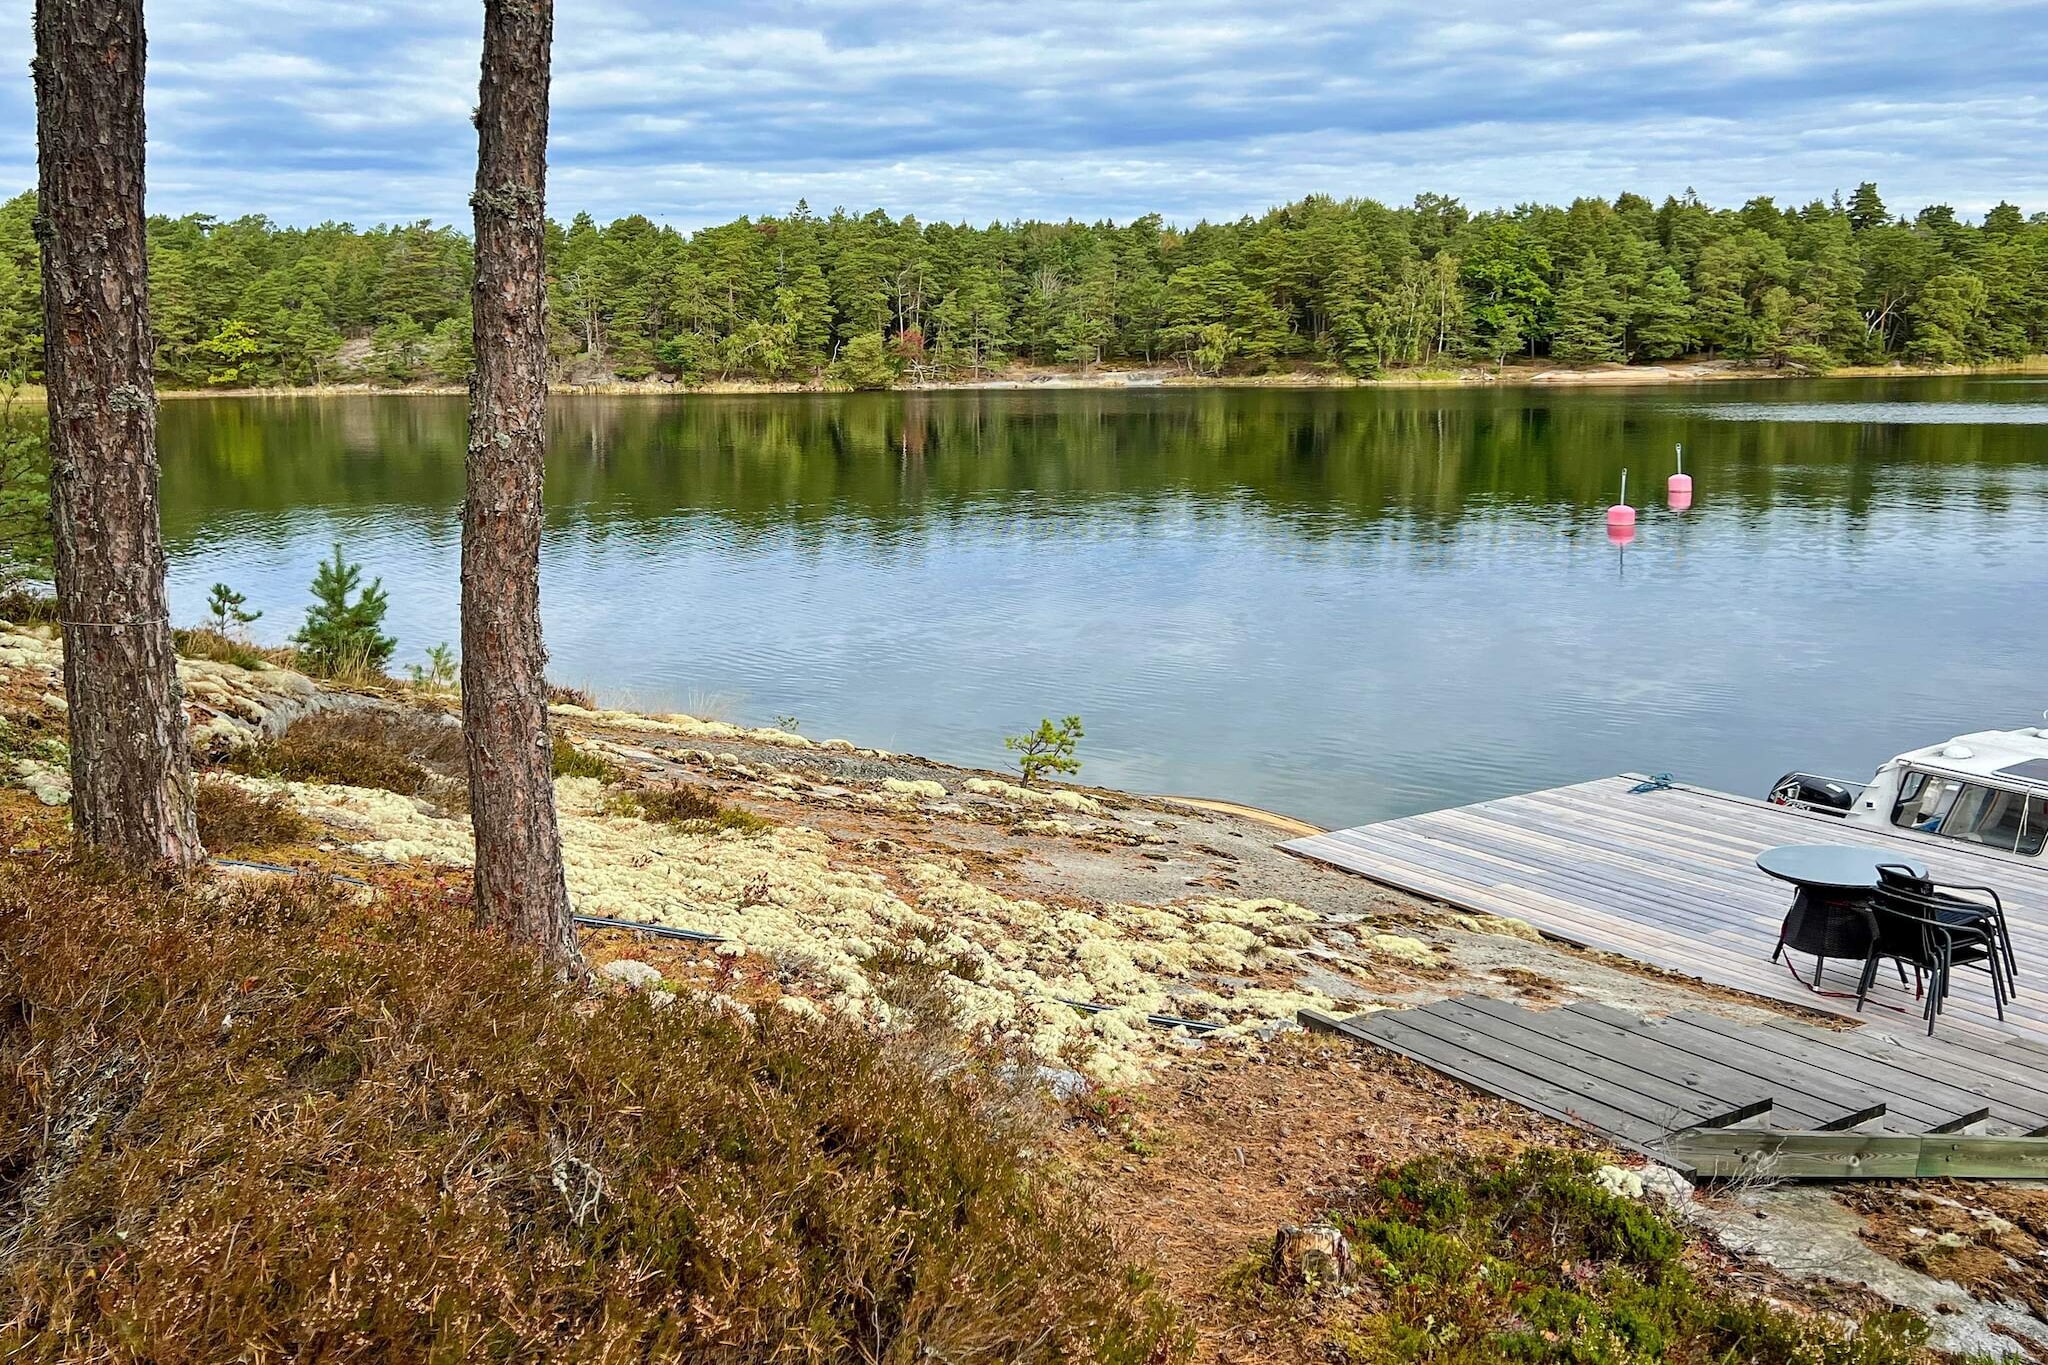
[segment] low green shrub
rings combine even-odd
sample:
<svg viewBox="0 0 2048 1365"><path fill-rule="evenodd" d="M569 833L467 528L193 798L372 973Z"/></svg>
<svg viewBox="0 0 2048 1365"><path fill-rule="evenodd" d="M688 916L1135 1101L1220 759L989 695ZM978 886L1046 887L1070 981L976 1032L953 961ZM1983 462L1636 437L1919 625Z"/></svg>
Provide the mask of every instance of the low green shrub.
<svg viewBox="0 0 2048 1365"><path fill-rule="evenodd" d="M1538 1149L1504 1163L1429 1157L1387 1171L1334 1215L1350 1241L1359 1275L1376 1282L1385 1305L1337 1334L1342 1359L1375 1364L1452 1361L1462 1365L1637 1365L1651 1362L1738 1361L1748 1365L1927 1365L1926 1324L1908 1314L1871 1317L1852 1330L1702 1281L1686 1263L1684 1234L1647 1206L1609 1194L1589 1179L1596 1162L1582 1155Z"/></svg>
<svg viewBox="0 0 2048 1365"><path fill-rule="evenodd" d="M713 828L747 832L759 832L773 827L773 822L752 812L722 804L712 794L697 786L681 782L627 788L614 792L608 806L614 813L629 815L651 822L690 828Z"/></svg>
<svg viewBox="0 0 2048 1365"><path fill-rule="evenodd" d="M564 735L558 732L551 735L552 757L552 770L555 777L571 777L592 778L608 784L620 781L624 775L623 770L615 763L601 755L580 748Z"/></svg>
<svg viewBox="0 0 2048 1365"><path fill-rule="evenodd" d="M408 680L415 689L438 693L453 691L459 683L459 664L451 648L444 642L428 648L425 654L425 663L408 664L406 669Z"/></svg>
<svg viewBox="0 0 2048 1365"><path fill-rule="evenodd" d="M1115 1250L1100 1222L1047 1167L1018 1153L1044 1136L1008 1127L997 1067L917 1068L863 1029L767 1009L756 1023L684 998L657 1009L644 995L586 996L517 944L472 929L468 910L422 892L387 891L372 905L309 881L182 888L75 861L0 855L0 1144L0 1358L23 1365L76 1361L589 1362L1085 1361L1127 1365L1174 1360L1186 1347L1165 1303Z"/></svg>
<svg viewBox="0 0 2048 1365"><path fill-rule="evenodd" d="M68 746L63 736L45 729L43 718L28 713L18 719L0 716L0 762L11 763L23 758L62 767L69 763Z"/></svg>

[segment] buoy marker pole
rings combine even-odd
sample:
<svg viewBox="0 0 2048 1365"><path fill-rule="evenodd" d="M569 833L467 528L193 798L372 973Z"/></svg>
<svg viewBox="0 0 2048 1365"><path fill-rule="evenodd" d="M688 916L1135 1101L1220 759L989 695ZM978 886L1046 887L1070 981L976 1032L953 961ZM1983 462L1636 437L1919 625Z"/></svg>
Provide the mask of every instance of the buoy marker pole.
<svg viewBox="0 0 2048 1365"><path fill-rule="evenodd" d="M1670 503L1675 510L1686 510L1690 505L1693 493L1693 479L1683 471L1683 446L1680 442L1676 447L1677 471L1668 479L1667 490Z"/></svg>
<svg viewBox="0 0 2048 1365"><path fill-rule="evenodd" d="M1621 480L1621 500L1607 510L1606 522L1610 538L1619 544L1633 538L1637 515L1635 509L1627 503L1627 469L1623 468Z"/></svg>

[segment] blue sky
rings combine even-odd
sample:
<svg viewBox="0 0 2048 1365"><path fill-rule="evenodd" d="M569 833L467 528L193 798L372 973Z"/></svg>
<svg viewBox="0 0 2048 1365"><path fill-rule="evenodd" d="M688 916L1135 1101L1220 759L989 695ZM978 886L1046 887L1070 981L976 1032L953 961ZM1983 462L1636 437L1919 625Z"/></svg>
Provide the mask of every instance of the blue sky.
<svg viewBox="0 0 2048 1365"><path fill-rule="evenodd" d="M1715 203L1765 192L1796 203L1874 177L1895 209L1940 200L1974 215L2004 197L2033 212L2048 204L2048 0L1729 0L1296 4L1141 0L674 3L669 0L558 0L551 210L613 216L636 211L685 227L809 203L978 221L1019 216L1229 218L1316 191L1403 201L1429 188L1484 206L1635 189L1659 196L1693 186ZM266 213L283 222L467 219L481 6L476 0L149 0L152 210ZM34 184L29 0L0 0L7 63L0 75L0 188Z"/></svg>

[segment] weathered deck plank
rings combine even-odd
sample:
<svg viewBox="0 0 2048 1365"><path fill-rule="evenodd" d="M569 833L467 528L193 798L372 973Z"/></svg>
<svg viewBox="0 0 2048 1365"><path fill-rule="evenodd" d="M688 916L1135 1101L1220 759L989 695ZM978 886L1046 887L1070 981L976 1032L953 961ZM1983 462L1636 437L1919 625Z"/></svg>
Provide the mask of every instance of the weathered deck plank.
<svg viewBox="0 0 2048 1365"><path fill-rule="evenodd" d="M1916 1048L1889 1046L1889 1038L1772 1020L1743 1024L1696 1011L1655 1019L1588 1002L1543 1010L1478 995L1344 1017L1304 1009L1300 1019L1313 1028L1389 1049L1469 1086L1601 1134L1613 1142L1701 1171L1831 1177L1933 1173L1979 1177L2048 1170L2048 1145L2027 1105L1969 1088L1977 1074L1958 1066L1950 1073L1937 1062L1962 1063L1968 1045L1923 1039ZM1703 1142L1704 1130L1721 1130L1722 1136Z"/></svg>
<svg viewBox="0 0 2048 1365"><path fill-rule="evenodd" d="M1926 864L1938 881L1993 884L2003 896L2019 962L2019 995L2002 1022L1994 1018L1988 980L1973 972L1960 972L1940 1025L1944 1034L1985 1039L2011 1038L2048 1046L2048 867L1880 830L1736 796L1680 786L1635 795L1632 778L1612 778L1294 840L1284 848L1467 910L1523 918L1548 935L1721 985L1823 1011L1853 1014L1853 1001L1814 994L1769 957L1792 890L1757 871L1753 859L1766 848L1794 843L1847 843L1887 848ZM1912 990L1882 976L1860 1020L1882 1031L1905 1034L1924 1028ZM1987 1066L2006 1086L2024 1086L2036 1073L2031 1052ZM1859 963L1830 962L1823 985L1832 991L1852 991ZM1794 958L1803 975L1811 975L1811 959Z"/></svg>
<svg viewBox="0 0 2048 1365"><path fill-rule="evenodd" d="M1459 1002L1467 1008L1517 1022L1574 1046L1584 1055L1627 1061L1728 1101L1768 1094L1774 1105L1765 1122L1774 1127L1824 1129L1868 1108L1874 1099L1867 1090L1843 1085L1829 1073L1810 1070L1801 1073L1784 1067L1765 1076L1733 1066L1713 1049L1689 1050L1638 1021L1625 1025L1560 1008L1534 1012L1506 1002L1479 997L1464 997Z"/></svg>
<svg viewBox="0 0 2048 1365"><path fill-rule="evenodd" d="M1830 1134L1768 1134L1701 1131L1684 1135L1667 1146L1671 1157L1691 1167L1699 1176L1734 1177L1756 1172L1774 1178L1950 1178L2039 1179L2048 1174L2048 1143L2017 1136L1956 1137L1852 1133Z"/></svg>

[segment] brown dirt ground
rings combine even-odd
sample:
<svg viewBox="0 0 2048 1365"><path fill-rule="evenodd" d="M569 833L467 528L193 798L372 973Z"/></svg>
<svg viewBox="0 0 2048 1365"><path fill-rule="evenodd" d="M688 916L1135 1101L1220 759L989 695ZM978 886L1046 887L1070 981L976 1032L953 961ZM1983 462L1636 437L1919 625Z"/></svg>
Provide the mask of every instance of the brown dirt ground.
<svg viewBox="0 0 2048 1365"><path fill-rule="evenodd" d="M1334 1304L1267 1313L1230 1286L1231 1272L1266 1253L1279 1226L1308 1221L1342 1192L1368 1178L1375 1168L1433 1152L1505 1154L1535 1142L1599 1151L1591 1136L1519 1108L1489 1099L1391 1054L1330 1039L1288 1034L1257 1057L1189 1058L1152 1088L1128 1094L1100 1096L1073 1121L1067 1153L1094 1191L1096 1204L1126 1250L1153 1264L1196 1330L1199 1362L1307 1361L1324 1359L1321 1346Z"/></svg>
<svg viewBox="0 0 2048 1365"><path fill-rule="evenodd" d="M2020 1304L2037 1317L2048 1320L2048 1187L1982 1182L1938 1181L1913 1183L1875 1182L1847 1185L1836 1191L1838 1200L1865 1217L1864 1239L1874 1248L1907 1267L1962 1285L1975 1296Z"/></svg>
<svg viewBox="0 0 2048 1365"><path fill-rule="evenodd" d="M1153 1266L1194 1332L1196 1365L1307 1365L1328 1360L1331 1335L1378 1306L1368 1285L1346 1298L1297 1298L1263 1289L1251 1270L1268 1256L1278 1228L1309 1221L1385 1168L1432 1153L1502 1158L1536 1144L1589 1152L1629 1165L1590 1134L1477 1093L1398 1056L1334 1039L1299 1034L1281 1037L1260 1054L1186 1058L1157 1083L1140 1091L1098 1095L1076 1105L1062 1148L1123 1250ZM1859 1287L1827 1282L1794 1282L1771 1268L1696 1240L1687 1255L1704 1280L1809 1311L1855 1320L1890 1305Z"/></svg>

